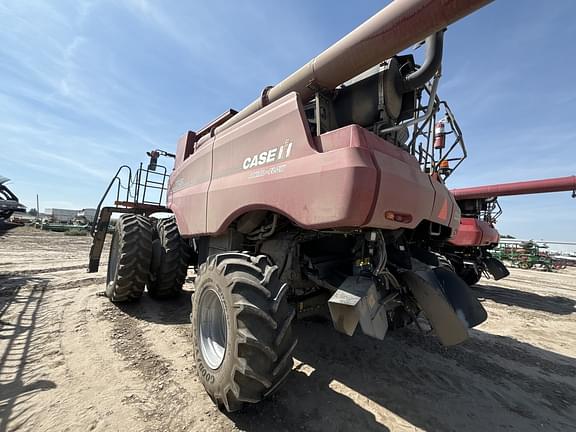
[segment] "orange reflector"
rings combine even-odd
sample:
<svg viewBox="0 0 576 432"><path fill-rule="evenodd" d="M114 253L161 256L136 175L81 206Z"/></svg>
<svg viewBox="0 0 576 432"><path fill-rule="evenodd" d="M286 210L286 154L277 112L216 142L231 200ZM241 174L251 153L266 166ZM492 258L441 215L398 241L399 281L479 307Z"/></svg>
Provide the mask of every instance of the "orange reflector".
<svg viewBox="0 0 576 432"><path fill-rule="evenodd" d="M412 216L409 214L400 213L392 211L386 211L384 215L387 220L389 220L401 223L410 223L412 220Z"/></svg>
<svg viewBox="0 0 576 432"><path fill-rule="evenodd" d="M443 160L441 161L440 162L439 167L442 169L449 169L449 161L447 160Z"/></svg>

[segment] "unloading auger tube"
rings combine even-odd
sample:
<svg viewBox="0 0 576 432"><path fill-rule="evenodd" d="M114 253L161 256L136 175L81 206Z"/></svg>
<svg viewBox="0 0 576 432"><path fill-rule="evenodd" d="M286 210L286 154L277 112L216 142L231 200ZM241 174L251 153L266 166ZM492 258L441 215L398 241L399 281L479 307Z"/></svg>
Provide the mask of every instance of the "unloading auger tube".
<svg viewBox="0 0 576 432"><path fill-rule="evenodd" d="M456 189L450 190L457 201L476 199L484 199L505 196L546 193L568 191L576 191L576 176L568 176L555 178L525 181L490 185L475 187Z"/></svg>
<svg viewBox="0 0 576 432"><path fill-rule="evenodd" d="M223 131L254 113L268 104L292 92L298 92L303 101L307 101L319 90L330 90L407 48L429 37L428 44L434 44L435 33L493 1L491 0L395 0L371 18L275 86L265 88L260 97L221 125L213 129L212 133L199 140L199 145L211 137ZM409 79L421 81L418 76Z"/></svg>

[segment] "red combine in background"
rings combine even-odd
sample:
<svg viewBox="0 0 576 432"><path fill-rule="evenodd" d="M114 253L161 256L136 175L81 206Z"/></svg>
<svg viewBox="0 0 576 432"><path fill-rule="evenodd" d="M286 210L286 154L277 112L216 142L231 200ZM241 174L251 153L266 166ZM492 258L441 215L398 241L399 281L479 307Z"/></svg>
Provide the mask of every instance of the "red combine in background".
<svg viewBox="0 0 576 432"><path fill-rule="evenodd" d="M497 280L507 277L509 273L502 262L491 256L490 251L499 243L500 237L498 232L494 226L502 211L497 201L498 197L568 191L572 191L574 198L576 187L576 176L508 183L457 189L453 189L452 192L462 213L462 217L456 235L440 248L440 252L450 260L459 276L470 285L476 284L484 273L488 273Z"/></svg>

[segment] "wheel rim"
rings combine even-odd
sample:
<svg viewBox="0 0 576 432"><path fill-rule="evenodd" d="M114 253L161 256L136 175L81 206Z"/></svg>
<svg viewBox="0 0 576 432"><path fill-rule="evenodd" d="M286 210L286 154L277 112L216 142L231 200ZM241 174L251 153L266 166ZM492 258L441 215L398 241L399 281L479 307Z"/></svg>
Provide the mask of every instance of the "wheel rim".
<svg viewBox="0 0 576 432"><path fill-rule="evenodd" d="M227 333L227 328L224 310L222 303L219 296L212 288L208 288L202 294L199 303L199 336L200 350L203 358L207 364L212 369L217 369L222 363L224 359L226 351Z"/></svg>

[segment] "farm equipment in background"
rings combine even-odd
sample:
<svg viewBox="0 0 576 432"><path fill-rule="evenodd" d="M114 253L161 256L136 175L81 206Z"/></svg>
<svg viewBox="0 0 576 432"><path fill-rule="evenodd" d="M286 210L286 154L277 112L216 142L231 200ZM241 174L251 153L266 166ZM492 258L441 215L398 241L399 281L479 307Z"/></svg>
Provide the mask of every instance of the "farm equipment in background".
<svg viewBox="0 0 576 432"><path fill-rule="evenodd" d="M22 223L7 220L15 213L26 213L26 207L20 203L17 197L6 185L9 179L0 175L0 233L24 224Z"/></svg>
<svg viewBox="0 0 576 432"><path fill-rule="evenodd" d="M26 212L26 207L20 203L17 197L5 184L10 181L7 177L0 176L0 220L6 220L11 217L13 213L18 212Z"/></svg>
<svg viewBox="0 0 576 432"><path fill-rule="evenodd" d="M118 202L123 183L115 176L105 194L118 182L115 207L98 207L89 271L97 271L110 215L115 212L125 213L117 221L109 255L106 294L113 303L139 299L145 288L156 300L180 294L189 264L196 270L191 318L193 347L199 378L216 405L235 412L246 403L256 403L275 391L292 369L296 337L292 328L294 318L325 311L337 330L352 336L359 326L366 335L382 340L388 331L413 323L423 331L420 322L425 317L441 343L452 346L468 338L468 330L486 320L486 312L467 285L444 264L446 259L430 249L437 242L447 241L458 227L461 211L443 182L467 154L459 130L448 105L437 97L445 27L488 3L483 0L453 0L449 2L421 0L397 0L277 85L264 88L257 100L239 112L229 110L197 132L188 131L178 143L173 171L168 182L166 207L145 201L139 181L157 170L157 154L153 152L148 170L138 170L135 195ZM425 38L427 47L425 62L419 67L412 56L398 53ZM157 222L148 216L155 211L172 211L174 216ZM164 191L165 171L158 185Z"/></svg>
<svg viewBox="0 0 576 432"><path fill-rule="evenodd" d="M90 228L90 234L93 238L89 256L88 272L97 272L106 235L110 228L111 217L115 213L130 215L129 219L138 223L142 218L137 216L149 216L154 213L171 213L171 210L161 203L166 198L167 182L169 175L166 167L158 164L158 157L163 156L172 158L176 155L160 150L154 150L147 153L150 158L150 162L146 168L141 162L133 175L131 168L125 164L121 166L113 177L97 206L94 218ZM115 198L112 206L102 206L115 186Z"/></svg>
<svg viewBox="0 0 576 432"><path fill-rule="evenodd" d="M546 271L553 271L563 269L567 267L568 263L567 257L560 257L550 253L548 245L542 242L530 241L523 241L519 242L514 240L502 239L496 248L494 248L492 255L499 260L510 262L512 266L524 269L538 269Z"/></svg>
<svg viewBox="0 0 576 432"><path fill-rule="evenodd" d="M489 252L499 244L500 237L498 232L494 226L502 211L497 199L502 196L510 196L568 191L572 191L574 198L576 187L576 176L563 177L492 185L451 190L462 213L460 226L455 236L447 242L440 245L438 251L450 260L456 272L470 285L477 283L483 274L490 275L497 280L507 277L509 273L501 260L502 254L494 254ZM516 246L509 252L514 255L513 262L518 263L521 268L530 268L537 263L549 268L554 268L552 259L540 253L527 243L522 249Z"/></svg>
<svg viewBox="0 0 576 432"><path fill-rule="evenodd" d="M524 269L530 269L536 266L548 271L552 271L553 267L553 260L548 254L542 251L543 248L536 243L531 241L519 243L507 243L503 241L493 250L493 256L502 261L509 261L513 266Z"/></svg>

